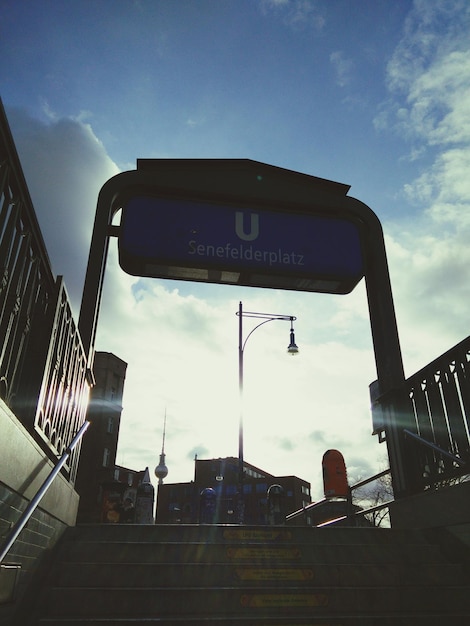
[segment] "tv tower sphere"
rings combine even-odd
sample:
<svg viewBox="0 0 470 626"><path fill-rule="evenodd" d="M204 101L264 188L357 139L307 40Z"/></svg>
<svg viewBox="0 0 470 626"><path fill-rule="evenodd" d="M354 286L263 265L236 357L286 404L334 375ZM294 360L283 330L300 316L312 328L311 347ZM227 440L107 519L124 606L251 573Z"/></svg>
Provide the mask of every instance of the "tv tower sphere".
<svg viewBox="0 0 470 626"><path fill-rule="evenodd" d="M165 454L164 450L166 429L166 409L165 411L164 422L162 442L162 450L160 456L159 464L157 466L154 471L155 475L158 479L158 484L162 484L164 479L168 474L168 469L165 463Z"/></svg>
<svg viewBox="0 0 470 626"><path fill-rule="evenodd" d="M165 455L163 452L160 456L160 460L159 463L155 469L155 475L158 479L160 484L162 483L164 478L168 475L168 469L166 465L165 464Z"/></svg>

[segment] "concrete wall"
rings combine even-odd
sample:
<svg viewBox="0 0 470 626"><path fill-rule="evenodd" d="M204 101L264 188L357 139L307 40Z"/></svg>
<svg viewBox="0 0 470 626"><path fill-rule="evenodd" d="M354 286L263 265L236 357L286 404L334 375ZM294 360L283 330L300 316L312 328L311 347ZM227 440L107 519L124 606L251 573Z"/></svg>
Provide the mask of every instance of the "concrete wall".
<svg viewBox="0 0 470 626"><path fill-rule="evenodd" d="M53 467L52 462L44 457L44 453L39 446L3 402L0 399L0 482L28 500L34 496ZM68 481L59 473L40 504L40 508L57 518L67 525L75 525L79 499L78 495Z"/></svg>
<svg viewBox="0 0 470 626"><path fill-rule="evenodd" d="M441 543L441 547L447 551L451 559L459 560L469 566L470 560L470 481L437 490L430 490L409 498L394 502L390 507L390 515L392 528L420 528Z"/></svg>
<svg viewBox="0 0 470 626"><path fill-rule="evenodd" d="M0 543L3 543L13 525L17 521L48 475L54 465L46 458L40 447L33 439L4 403L0 399ZM21 565L14 597L20 599L30 579L31 575L47 552L54 546L67 526L75 525L79 499L77 494L63 475L59 474L40 503L37 509L3 561L4 564L15 563ZM0 605L0 623L8 623L7 616L12 610L14 602ZM4 585L8 584L6 578L14 574L11 570L4 567L1 575Z"/></svg>
<svg viewBox="0 0 470 626"><path fill-rule="evenodd" d="M429 490L408 498L396 501L390 505L390 515L392 528L418 528L422 529L429 528L459 526L470 525L470 481L436 490Z"/></svg>

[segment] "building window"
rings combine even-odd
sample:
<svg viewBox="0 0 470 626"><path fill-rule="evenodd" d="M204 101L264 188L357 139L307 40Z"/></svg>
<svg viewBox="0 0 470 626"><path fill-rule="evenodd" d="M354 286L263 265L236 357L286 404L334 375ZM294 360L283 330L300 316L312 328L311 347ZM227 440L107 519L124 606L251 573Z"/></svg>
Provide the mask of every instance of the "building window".
<svg viewBox="0 0 470 626"><path fill-rule="evenodd" d="M109 434L113 434L114 430L114 418L110 416L109 418L108 416L107 427L107 433Z"/></svg>
<svg viewBox="0 0 470 626"><path fill-rule="evenodd" d="M111 388L110 395L110 399L115 401L118 397L118 393L120 386L120 379L118 375L117 374L113 374L113 382Z"/></svg>
<svg viewBox="0 0 470 626"><path fill-rule="evenodd" d="M110 451L108 448L104 448L103 453L103 464L102 462L103 467L109 467L110 461L110 455L111 457Z"/></svg>
<svg viewBox="0 0 470 626"><path fill-rule="evenodd" d="M119 469L115 469L114 472L114 479L115 481L119 481L120 473Z"/></svg>
<svg viewBox="0 0 470 626"><path fill-rule="evenodd" d="M308 486L302 485L301 489L302 493L302 494L306 495L310 495L310 490Z"/></svg>
<svg viewBox="0 0 470 626"><path fill-rule="evenodd" d="M263 477L265 476L256 471L250 468L245 468L245 472L249 477L259 479L265 478Z"/></svg>

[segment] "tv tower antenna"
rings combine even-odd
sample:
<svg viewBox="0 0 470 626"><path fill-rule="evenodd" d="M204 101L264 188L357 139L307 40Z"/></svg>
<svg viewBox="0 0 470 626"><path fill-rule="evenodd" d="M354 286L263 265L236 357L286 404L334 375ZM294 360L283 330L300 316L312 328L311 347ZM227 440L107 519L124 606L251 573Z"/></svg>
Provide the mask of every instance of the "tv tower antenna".
<svg viewBox="0 0 470 626"><path fill-rule="evenodd" d="M166 407L165 409L164 422L162 442L162 451L161 451L159 463L155 469L155 475L158 479L158 485L163 484L163 480L168 474L168 469L165 463L165 454L164 450L166 430L166 421L167 417L166 412Z"/></svg>

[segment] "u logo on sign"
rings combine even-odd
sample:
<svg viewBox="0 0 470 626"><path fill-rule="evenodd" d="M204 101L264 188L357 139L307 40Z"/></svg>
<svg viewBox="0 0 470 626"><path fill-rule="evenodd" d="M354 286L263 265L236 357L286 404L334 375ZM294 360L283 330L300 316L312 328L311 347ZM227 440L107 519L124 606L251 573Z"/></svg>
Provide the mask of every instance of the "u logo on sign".
<svg viewBox="0 0 470 626"><path fill-rule="evenodd" d="M256 239L259 235L259 215L255 213L250 213L250 223L249 232L245 231L244 217L244 213L238 210L235 215L235 229L237 236L241 239L245 241L252 241Z"/></svg>

